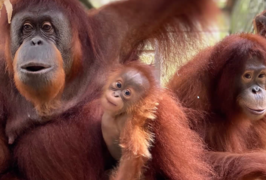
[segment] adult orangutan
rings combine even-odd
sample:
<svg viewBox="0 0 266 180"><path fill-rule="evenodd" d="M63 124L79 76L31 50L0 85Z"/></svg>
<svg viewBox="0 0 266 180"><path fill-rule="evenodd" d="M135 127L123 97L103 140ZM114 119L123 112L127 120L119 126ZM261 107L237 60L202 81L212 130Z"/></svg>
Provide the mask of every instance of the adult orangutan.
<svg viewBox="0 0 266 180"><path fill-rule="evenodd" d="M219 176L217 179L225 180L266 178L266 150L266 116L266 40L258 35L246 34L232 35L227 37L216 45L201 52L179 70L169 82L168 87L172 89L181 102L187 109L187 113L191 121L191 127L197 131L204 139L210 152L209 159Z"/></svg>
<svg viewBox="0 0 266 180"><path fill-rule="evenodd" d="M12 0L14 10L12 21L9 26L6 16L6 12L2 11L0 21L0 47L5 47L0 49L0 94L1 148L8 158L0 158L0 179L55 180L77 180L88 179L93 180L100 179L107 165L108 158L101 134L101 128L100 124L102 112L98 101L100 97L105 75L108 65L131 60L136 55L142 42L149 38L163 37L167 38L166 29L180 30L181 25L194 30L198 21L202 23L207 22L209 13L213 11L213 0L189 0L185 1L179 0L131 0L113 3L98 10L91 11L88 15L77 0ZM167 163L168 166L160 166L160 170L153 174L154 179L158 174L167 175L169 179L178 179L178 173L169 173L167 167L172 165ZM184 43L184 39L180 39L179 43ZM2 136L5 132L7 139Z"/></svg>

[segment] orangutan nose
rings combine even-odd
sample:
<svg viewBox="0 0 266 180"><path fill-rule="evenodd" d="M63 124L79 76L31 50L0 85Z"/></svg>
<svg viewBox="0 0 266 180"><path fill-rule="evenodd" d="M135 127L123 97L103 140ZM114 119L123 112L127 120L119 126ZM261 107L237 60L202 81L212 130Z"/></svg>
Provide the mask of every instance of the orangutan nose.
<svg viewBox="0 0 266 180"><path fill-rule="evenodd" d="M256 86L252 88L252 92L255 94L260 93L261 92L261 88L257 86Z"/></svg>
<svg viewBox="0 0 266 180"><path fill-rule="evenodd" d="M120 93L116 91L114 91L113 95L115 95L113 96L117 98L120 97Z"/></svg>

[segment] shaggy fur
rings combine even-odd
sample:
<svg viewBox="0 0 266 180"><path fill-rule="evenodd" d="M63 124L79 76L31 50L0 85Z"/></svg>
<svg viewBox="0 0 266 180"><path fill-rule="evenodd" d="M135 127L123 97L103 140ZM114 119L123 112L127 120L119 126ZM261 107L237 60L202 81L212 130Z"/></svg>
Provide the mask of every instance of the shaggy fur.
<svg viewBox="0 0 266 180"><path fill-rule="evenodd" d="M123 66L119 66L119 69L112 73L106 86L104 92L117 76L121 74L121 71L126 72L127 69L132 70L133 69L141 73L142 76L148 79L150 86L147 93L145 93L137 103L130 106L126 109L126 116L132 116L132 119L127 120L124 128L121 133L120 138L120 145L122 149L122 156L116 169L111 175L111 179L115 180L122 179L134 180L142 178L143 169L148 160L152 158L152 156L149 151L154 141L154 136L152 132L152 122L156 118L155 113L157 108L158 102L158 90L153 73L153 72L149 67L139 63L132 63Z"/></svg>
<svg viewBox="0 0 266 180"><path fill-rule="evenodd" d="M0 48L0 104L1 112L0 116L1 128L8 137L10 132L18 132L18 138L13 145L7 148L11 153L11 158L4 158L0 164L6 164L8 171L0 171L0 179L55 180L96 180L101 178L106 168L110 167L108 163L110 158L106 151L101 135L100 127L101 113L100 105L97 101L101 94L101 90L105 82L106 72L110 64L115 64L119 62L126 62L134 59L140 50L142 42L150 38L157 38L159 42L167 42L170 38L166 32L170 27L174 31L179 30L178 36L175 41L185 45L186 37L193 33L179 33L184 25L190 30L195 30L199 22L204 26L211 16L207 16L215 9L212 0L168 0L130 0L117 2L87 13L80 4L78 0L11 0L14 10L14 15L27 7L34 9L41 6L52 6L61 10L70 21L72 33L72 46L70 50L74 61L69 74L66 75L64 87L60 96L51 96L59 99L60 104L44 115L37 112L35 104L27 100L34 99L37 104L41 102L41 96L31 97L18 91L20 85L14 82L13 60L10 54L10 26L7 21L5 9L1 10L0 27L0 47L6 48L5 52ZM167 162L173 161L174 155L168 156L168 151L164 151L162 158L165 162L156 164L164 164L159 169L163 171L169 168ZM1 149L6 149L7 145L5 137L1 131L1 139L4 138ZM162 120L167 124L168 116L164 115ZM183 171L183 177L193 173ZM168 173L169 179L175 173ZM168 103L164 108L169 109Z"/></svg>
<svg viewBox="0 0 266 180"><path fill-rule="evenodd" d="M114 74L121 74L120 71L127 68L131 69L134 68L149 80L150 84L150 88L146 96L141 101L129 108L128 113L133 115L133 118L127 122L120 137L122 152L122 156L116 171L112 179L154 179L150 176L149 172L154 169L164 175L164 178L169 179L181 180L200 179L205 180L210 178L211 172L210 168L205 162L203 149L201 139L193 131L189 129L188 121L180 105L178 105L171 95L167 91L160 88L155 81L153 76L154 72L150 66L133 63L124 66ZM143 178L142 175L144 170L148 171ZM110 79L113 80L112 75Z"/></svg>
<svg viewBox="0 0 266 180"><path fill-rule="evenodd" d="M247 34L241 34L239 35L232 35L227 37L216 45L201 52L197 55L188 63L180 69L170 81L168 87L173 90L176 96L179 97L181 102L186 108L187 113L191 122L191 127L199 133L205 141L210 152L222 152L220 153L211 153L209 159L218 174L217 179L225 180L239 179L256 176L261 177L262 174L265 179L266 171L265 163L266 163L265 153L257 150L265 150L266 144L266 119L263 118L258 121L254 122L248 119L242 119L238 116L234 116L236 109L236 91L234 75L239 69L241 63L245 62L246 58L255 55L266 60L266 40L257 35ZM255 153L248 153L251 151L258 151Z"/></svg>

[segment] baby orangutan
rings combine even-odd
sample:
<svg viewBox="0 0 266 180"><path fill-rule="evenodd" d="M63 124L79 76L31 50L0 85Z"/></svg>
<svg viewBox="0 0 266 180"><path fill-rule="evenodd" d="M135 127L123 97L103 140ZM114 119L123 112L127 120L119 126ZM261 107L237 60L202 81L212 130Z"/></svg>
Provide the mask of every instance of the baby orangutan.
<svg viewBox="0 0 266 180"><path fill-rule="evenodd" d="M152 121L156 118L155 114L158 100L154 92L156 88L156 84L153 75L147 72L147 66L143 67L138 64L122 66L123 67L113 73L104 89L104 92L101 100L104 112L102 119L102 131L103 137L109 151L114 158L119 161L119 165L111 175L111 180L131 180L142 179L143 173L143 169L147 161L152 158L149 150L154 140L154 136L152 132Z"/></svg>

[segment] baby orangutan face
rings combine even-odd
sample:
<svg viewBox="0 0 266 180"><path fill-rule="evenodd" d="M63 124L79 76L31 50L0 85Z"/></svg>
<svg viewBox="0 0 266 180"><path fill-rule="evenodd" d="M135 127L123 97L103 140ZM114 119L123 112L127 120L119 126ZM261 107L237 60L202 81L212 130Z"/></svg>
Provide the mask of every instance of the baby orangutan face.
<svg viewBox="0 0 266 180"><path fill-rule="evenodd" d="M149 82L146 77L141 74L137 69L129 68L126 69L121 71L114 76L114 78L109 81L106 89L102 97L102 103L104 110L116 115L124 112L133 104L140 100L149 88Z"/></svg>

